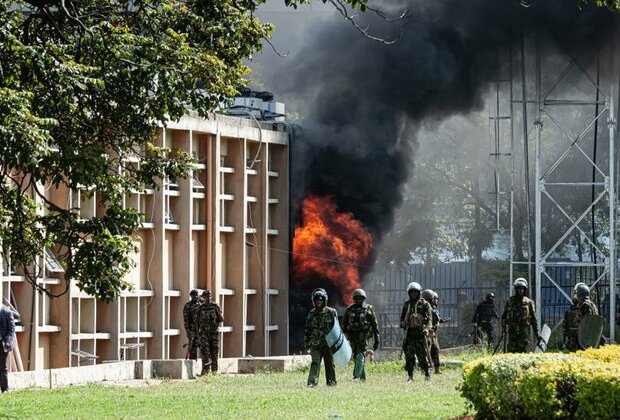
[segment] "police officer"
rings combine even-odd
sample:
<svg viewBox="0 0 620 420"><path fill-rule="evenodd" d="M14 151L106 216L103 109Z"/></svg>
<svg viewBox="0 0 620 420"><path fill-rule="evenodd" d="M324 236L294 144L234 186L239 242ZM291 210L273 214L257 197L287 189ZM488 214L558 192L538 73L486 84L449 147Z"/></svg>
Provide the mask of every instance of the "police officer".
<svg viewBox="0 0 620 420"><path fill-rule="evenodd" d="M440 374L439 346L437 330L438 328L438 324L448 322L451 318L442 318L438 310L439 295L436 292L430 289L425 289L422 293L422 298L431 303L432 311L432 328L429 332L428 339L428 343L430 350L430 354L435 370L435 374Z"/></svg>
<svg viewBox="0 0 620 420"><path fill-rule="evenodd" d="M536 318L534 302L525 295L528 287L527 280L523 278L517 278L514 283L515 295L511 296L507 302L503 313L501 317L501 322L502 334L508 332L507 347L507 351L513 353L524 353L529 351L529 347L531 342L530 327L537 338L540 338L537 318Z"/></svg>
<svg viewBox="0 0 620 420"><path fill-rule="evenodd" d="M304 338L304 347L309 349L311 357L311 364L307 383L308 387L314 387L318 384L318 380L320 372L321 360L324 360L325 366L327 386L334 386L337 384L336 379L334 359L326 340L326 335L330 332L338 318L337 311L333 308L327 306L328 294L323 288L313 290L312 297L313 308L309 313L306 320Z"/></svg>
<svg viewBox="0 0 620 420"><path fill-rule="evenodd" d="M581 282L575 285L574 290L573 303L568 311L566 311L563 324L564 336L564 347L567 351L571 352L581 349L578 340L578 329L580 321L587 315L598 315L598 311L595 304L590 299L590 289L585 283Z"/></svg>
<svg viewBox="0 0 620 420"><path fill-rule="evenodd" d="M495 339L494 333L493 320L499 318L494 302L495 296L493 292L486 293L485 299L476 306L473 317L473 326L477 333L478 327L486 336L489 350L493 347Z"/></svg>
<svg viewBox="0 0 620 420"><path fill-rule="evenodd" d="M201 374L208 373L210 365L212 373L217 373L218 369L219 341L219 334L218 327L223 321L223 317L221 309L215 302L211 302L211 291L205 290L202 294L203 302L199 307L197 311L196 329L200 342L200 348L202 356L202 369Z"/></svg>
<svg viewBox="0 0 620 420"><path fill-rule="evenodd" d="M426 339L432 327L432 307L421 295L422 288L418 282L410 282L407 288L409 299L405 301L401 313L400 320L401 328L405 329L405 338L403 342L403 349L406 361L405 368L408 374L408 382L412 382L413 378L413 371L416 361L416 356L421 369L424 371L426 380L430 380L428 343Z"/></svg>
<svg viewBox="0 0 620 420"><path fill-rule="evenodd" d="M367 339L372 335L374 337L373 350L376 351L379 345L379 333L376 313L372 305L365 302L367 298L365 291L362 289L356 289L353 293L353 297L354 303L346 309L343 319L344 331L351 345L355 364L353 375L354 380L360 380L364 381L366 378L364 366L367 343Z"/></svg>
<svg viewBox="0 0 620 420"><path fill-rule="evenodd" d="M196 360L197 356L198 341L196 335L196 321L197 311L200 304L198 296L199 292L195 289L190 290L190 300L184 305L183 310L184 326L188 340L188 348L187 355L189 359Z"/></svg>

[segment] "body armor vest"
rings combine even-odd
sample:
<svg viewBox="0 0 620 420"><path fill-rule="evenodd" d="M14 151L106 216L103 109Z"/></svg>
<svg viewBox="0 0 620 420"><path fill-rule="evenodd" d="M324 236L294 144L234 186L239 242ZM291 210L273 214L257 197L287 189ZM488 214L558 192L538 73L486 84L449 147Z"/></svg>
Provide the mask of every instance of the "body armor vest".
<svg viewBox="0 0 620 420"><path fill-rule="evenodd" d="M494 317L496 313L495 308L493 304L485 301L480 304L479 313L479 318L480 322L490 322Z"/></svg>
<svg viewBox="0 0 620 420"><path fill-rule="evenodd" d="M521 302L515 299L512 299L507 317L507 323L515 325L519 325L523 327L527 327L530 326L530 321L532 314L530 314L530 304L529 306L530 299L525 296Z"/></svg>
<svg viewBox="0 0 620 420"><path fill-rule="evenodd" d="M349 330L354 332L361 331L367 331L370 327L370 323L368 319L368 305L361 305L359 306L353 306L350 311L348 326L347 326Z"/></svg>
<svg viewBox="0 0 620 420"><path fill-rule="evenodd" d="M220 321L218 315L217 310L217 306L213 303L205 303L200 306L199 312L200 325L205 325L212 329L216 329L218 326Z"/></svg>

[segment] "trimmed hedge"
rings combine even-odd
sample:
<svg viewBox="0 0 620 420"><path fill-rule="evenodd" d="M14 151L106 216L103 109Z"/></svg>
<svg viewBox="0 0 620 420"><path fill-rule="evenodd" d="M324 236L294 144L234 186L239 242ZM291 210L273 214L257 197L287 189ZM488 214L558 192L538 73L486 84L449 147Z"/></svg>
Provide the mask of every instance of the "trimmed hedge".
<svg viewBox="0 0 620 420"><path fill-rule="evenodd" d="M476 409L476 418L582 418L615 419L620 418L620 346L613 345L572 354L551 353L545 354L505 354L476 360L465 365L463 372L463 382L460 388L461 393L468 401L471 408Z"/></svg>

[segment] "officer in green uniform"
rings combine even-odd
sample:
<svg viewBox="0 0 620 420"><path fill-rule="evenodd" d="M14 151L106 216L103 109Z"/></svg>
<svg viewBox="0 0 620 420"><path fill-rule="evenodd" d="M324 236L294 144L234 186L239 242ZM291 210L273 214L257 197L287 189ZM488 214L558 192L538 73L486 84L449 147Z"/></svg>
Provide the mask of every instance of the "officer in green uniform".
<svg viewBox="0 0 620 420"><path fill-rule="evenodd" d="M587 315L598 315L598 311L595 304L590 299L590 289L585 283L581 282L575 285L574 289L573 304L565 314L563 325L564 335L564 347L567 351L571 352L579 350L580 346L578 340L578 329L580 321Z"/></svg>
<svg viewBox="0 0 620 420"><path fill-rule="evenodd" d="M379 333L376 313L372 305L365 302L367 298L365 291L362 289L356 289L353 293L353 297L354 303L347 308L343 318L344 332L351 345L355 364L353 375L354 380L360 380L364 381L366 378L364 365L367 340L372 335L374 339L373 347L373 351L377 351L379 344Z"/></svg>
<svg viewBox="0 0 620 420"><path fill-rule="evenodd" d="M311 359L312 359L307 383L308 387L314 387L318 384L318 380L320 372L321 360L324 360L325 366L327 386L336 386L336 381L335 366L332 353L326 341L326 336L334 326L334 322L338 322L338 316L335 309L327 306L328 295L324 289L320 288L313 291L312 296L313 308L309 313L306 321L304 339L304 347L310 350Z"/></svg>
<svg viewBox="0 0 620 420"><path fill-rule="evenodd" d="M188 344L187 358L194 360L197 360L197 354L198 342L196 334L196 324L197 310L200 304L198 297L199 292L195 289L190 291L190 300L184 305L183 310L184 326L188 339Z"/></svg>
<svg viewBox="0 0 620 420"><path fill-rule="evenodd" d="M508 332L507 345L507 352L514 353L523 353L528 352L531 342L530 327L535 335L539 339L539 332L538 321L536 317L534 302L526 296L528 284L524 278L517 278L514 283L515 295L511 296L507 302L503 313L501 317L501 322L502 334Z"/></svg>
<svg viewBox="0 0 620 420"><path fill-rule="evenodd" d="M200 346L202 357L202 374L208 373L210 365L212 373L217 373L218 369L219 343L219 334L218 327L223 321L222 311L217 303L211 301L211 291L205 290L202 294L203 302L198 309L196 330L200 341Z"/></svg>
<svg viewBox="0 0 620 420"><path fill-rule="evenodd" d="M422 298L431 303L432 311L432 328L429 332L428 337L428 344L430 348L430 354L435 370L435 374L441 374L440 369L439 351L440 349L438 341L438 336L437 332L438 328L438 324L447 322L452 318L442 318L438 310L439 295L436 292L430 289L425 289L422 293Z"/></svg>
<svg viewBox="0 0 620 420"><path fill-rule="evenodd" d="M403 349L406 361L405 368L408 374L408 382L412 382L413 378L413 372L417 357L420 368L424 371L426 380L430 380L428 343L426 341L429 332L432 328L432 308L429 302L421 297L422 288L418 282L410 282L407 288L409 299L405 301L401 312L400 321L401 328L405 329L405 338L403 342Z"/></svg>

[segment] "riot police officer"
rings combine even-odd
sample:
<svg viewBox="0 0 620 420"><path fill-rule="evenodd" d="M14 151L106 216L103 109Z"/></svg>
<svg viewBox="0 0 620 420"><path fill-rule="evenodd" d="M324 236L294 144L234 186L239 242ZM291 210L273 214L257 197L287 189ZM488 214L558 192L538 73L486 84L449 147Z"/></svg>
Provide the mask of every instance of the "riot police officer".
<svg viewBox="0 0 620 420"><path fill-rule="evenodd" d="M531 341L530 327L536 337L540 338L538 323L535 312L535 306L533 301L526 296L528 286L526 278L517 278L513 284L515 293L507 302L503 313L501 319L502 334L508 333L507 346L507 351L514 353L523 353L528 352Z"/></svg>
<svg viewBox="0 0 620 420"><path fill-rule="evenodd" d="M422 288L418 282L410 282L407 288L409 299L404 302L401 312L400 320L401 328L405 329L405 337L403 343L403 349L406 361L405 368L408 374L408 382L413 381L413 372L417 358L420 368L424 371L426 380L430 380L428 344L426 338L429 332L432 328L432 307L421 295Z"/></svg>
<svg viewBox="0 0 620 420"><path fill-rule="evenodd" d="M571 352L581 349L578 340L578 329L580 321L587 315L598 315L598 311L595 304L590 299L590 289L585 283L581 282L575 285L574 290L573 303L569 309L565 314L563 325L564 339L564 347L567 351Z"/></svg>
<svg viewBox="0 0 620 420"><path fill-rule="evenodd" d="M211 291L205 290L202 294L203 302L198 309L196 330L200 341L200 346L202 357L202 374L208 373L210 365L212 373L217 373L218 369L219 343L219 326L223 321L223 314L218 304L211 301Z"/></svg>
<svg viewBox="0 0 620 420"><path fill-rule="evenodd" d="M327 306L328 294L323 288L313 290L312 297L313 308L309 313L306 321L304 337L304 347L310 351L311 359L311 364L307 383L308 387L314 387L318 384L318 380L320 372L321 360L324 360L327 386L334 386L337 384L336 379L334 359L331 351L326 341L326 337L338 320L337 311L333 308Z"/></svg>
<svg viewBox="0 0 620 420"><path fill-rule="evenodd" d="M485 299L476 306L473 317L473 321L474 329L480 329L486 336L489 350L493 347L495 340L493 322L494 319L499 319L499 317L494 303L495 295L492 291L486 294Z"/></svg>
<svg viewBox="0 0 620 420"><path fill-rule="evenodd" d="M199 294L198 290L192 289L190 292L190 300L183 306L183 312L184 326L188 340L187 358L194 360L197 360L197 354L198 342L196 334L196 324L197 310L200 304L198 296Z"/></svg>
<svg viewBox="0 0 620 420"><path fill-rule="evenodd" d="M355 364L353 375L354 380L365 380L366 378L364 366L367 343L367 339L372 335L374 339L373 351L377 351L379 344L379 333L376 313L372 305L365 302L367 298L365 291L362 289L356 289L353 293L353 297L354 303L346 309L343 319L344 331L351 345Z"/></svg>

